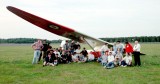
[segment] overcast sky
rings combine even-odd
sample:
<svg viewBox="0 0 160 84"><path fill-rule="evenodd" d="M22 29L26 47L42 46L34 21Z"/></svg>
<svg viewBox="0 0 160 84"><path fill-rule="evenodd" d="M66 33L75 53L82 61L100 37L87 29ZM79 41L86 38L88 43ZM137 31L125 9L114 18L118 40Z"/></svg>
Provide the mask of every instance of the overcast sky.
<svg viewBox="0 0 160 84"><path fill-rule="evenodd" d="M105 37L120 37L141 36L159 36L160 34L160 0L0 0L0 38L18 38L22 37L29 38L37 38L53 40L54 39L62 39L62 37L56 35L46 31L31 24L22 19L10 12L6 9L6 6L13 6L23 10L41 17L68 27L81 32L88 35L92 36L96 38Z"/></svg>

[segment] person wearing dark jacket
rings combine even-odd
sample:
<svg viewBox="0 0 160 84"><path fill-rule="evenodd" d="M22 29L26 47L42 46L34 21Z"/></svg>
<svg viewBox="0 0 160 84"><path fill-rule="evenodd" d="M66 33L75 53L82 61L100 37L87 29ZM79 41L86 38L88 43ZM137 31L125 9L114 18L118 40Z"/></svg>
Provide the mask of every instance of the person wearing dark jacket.
<svg viewBox="0 0 160 84"><path fill-rule="evenodd" d="M49 54L45 57L45 60L43 64L43 67L47 65L52 66L54 66L54 61L51 55L51 53L47 53Z"/></svg>
<svg viewBox="0 0 160 84"><path fill-rule="evenodd" d="M47 45L46 40L43 40L43 46L42 53L43 61L44 61L46 56L47 56L48 44Z"/></svg>
<svg viewBox="0 0 160 84"><path fill-rule="evenodd" d="M57 55L56 53L54 59L53 57L54 61L54 65L56 65L56 66L63 61L58 57L58 53Z"/></svg>
<svg viewBox="0 0 160 84"><path fill-rule="evenodd" d="M86 49L84 47L82 51L81 50L82 57L83 55L82 61L85 62L87 61L88 57L87 58L88 53Z"/></svg>
<svg viewBox="0 0 160 84"><path fill-rule="evenodd" d="M66 55L67 59L67 63L71 63L72 61L72 57L71 52L68 52Z"/></svg>
<svg viewBox="0 0 160 84"><path fill-rule="evenodd" d="M66 52L62 52L61 59L62 59L62 63L65 63L63 64L67 63L67 57L65 53Z"/></svg>

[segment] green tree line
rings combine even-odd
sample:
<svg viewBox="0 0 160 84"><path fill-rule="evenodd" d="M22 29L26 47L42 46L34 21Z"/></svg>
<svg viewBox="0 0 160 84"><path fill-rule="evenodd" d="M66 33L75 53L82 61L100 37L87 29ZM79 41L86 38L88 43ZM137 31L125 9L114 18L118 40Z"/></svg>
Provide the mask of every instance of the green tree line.
<svg viewBox="0 0 160 84"><path fill-rule="evenodd" d="M99 38L101 39L108 42L114 42L119 41L124 42L128 41L129 42L135 42L133 41L138 40L140 42L160 42L160 36L141 36L139 37L124 37L110 38Z"/></svg>
<svg viewBox="0 0 160 84"><path fill-rule="evenodd" d="M0 43L33 43L38 40L35 38L11 38L9 39L0 39ZM62 40L46 40L48 44L49 43L61 43Z"/></svg>
<svg viewBox="0 0 160 84"><path fill-rule="evenodd" d="M137 40L141 42L160 42L160 36L142 36L140 37L124 37L110 38L99 38L101 39L108 42L114 42L119 41L124 42L128 41L129 42L135 42L133 41ZM33 43L38 39L32 38L12 38L8 39L0 39L0 43ZM47 43L61 43L62 40L47 40Z"/></svg>

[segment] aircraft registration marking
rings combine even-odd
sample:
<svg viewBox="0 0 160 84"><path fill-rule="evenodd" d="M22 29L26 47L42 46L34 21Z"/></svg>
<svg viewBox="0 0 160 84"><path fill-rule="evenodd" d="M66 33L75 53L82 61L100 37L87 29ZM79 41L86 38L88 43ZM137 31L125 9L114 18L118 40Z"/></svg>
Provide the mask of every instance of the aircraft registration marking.
<svg viewBox="0 0 160 84"><path fill-rule="evenodd" d="M49 24L49 28L52 28L56 30L60 29L60 27L56 26L51 24L50 26Z"/></svg>

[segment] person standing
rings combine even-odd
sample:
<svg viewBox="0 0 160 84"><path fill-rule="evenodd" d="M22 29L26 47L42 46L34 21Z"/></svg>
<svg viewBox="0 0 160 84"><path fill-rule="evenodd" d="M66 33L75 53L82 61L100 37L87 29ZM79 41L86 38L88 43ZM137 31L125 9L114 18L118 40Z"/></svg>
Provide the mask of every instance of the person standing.
<svg viewBox="0 0 160 84"><path fill-rule="evenodd" d="M75 46L74 44L73 46L75 51L76 50L79 48L81 49L81 47L79 43L80 42L76 42Z"/></svg>
<svg viewBox="0 0 160 84"><path fill-rule="evenodd" d="M75 50L74 46L76 45L74 40L73 39L70 45L70 50L71 54L73 54Z"/></svg>
<svg viewBox="0 0 160 84"><path fill-rule="evenodd" d="M68 51L69 52L70 45L68 41L66 40L65 44L63 46L63 52L64 50L66 55Z"/></svg>
<svg viewBox="0 0 160 84"><path fill-rule="evenodd" d="M115 53L116 55L117 53L117 49L116 42L114 42L113 46L113 50Z"/></svg>
<svg viewBox="0 0 160 84"><path fill-rule="evenodd" d="M43 43L43 47L41 51L42 51L42 54L39 58L39 63L41 59L41 56L43 57L43 62L44 62L47 55L48 45L46 42L46 40L42 40L44 41L41 43Z"/></svg>
<svg viewBox="0 0 160 84"><path fill-rule="evenodd" d="M131 54L132 56L133 49L132 45L128 42L124 43L126 44L125 48L125 52Z"/></svg>
<svg viewBox="0 0 160 84"><path fill-rule="evenodd" d="M119 48L120 50L120 52L123 53L123 48L124 48L122 43L119 41L118 40L116 46L118 51Z"/></svg>
<svg viewBox="0 0 160 84"><path fill-rule="evenodd" d="M38 41L33 44L32 43L32 47L34 50L34 55L33 59L32 64L37 64L38 62L39 57L41 52L41 50L43 47L43 46L42 42L39 38Z"/></svg>
<svg viewBox="0 0 160 84"><path fill-rule="evenodd" d="M101 55L102 55L107 51L109 51L108 44L109 43L105 43L101 48Z"/></svg>
<svg viewBox="0 0 160 84"><path fill-rule="evenodd" d="M140 56L140 49L141 47L139 43L137 42L139 41L135 41L135 44L133 48L134 54L134 58L135 64L133 65L137 66L137 63L139 67L141 65Z"/></svg>

